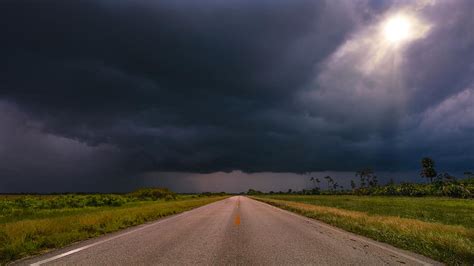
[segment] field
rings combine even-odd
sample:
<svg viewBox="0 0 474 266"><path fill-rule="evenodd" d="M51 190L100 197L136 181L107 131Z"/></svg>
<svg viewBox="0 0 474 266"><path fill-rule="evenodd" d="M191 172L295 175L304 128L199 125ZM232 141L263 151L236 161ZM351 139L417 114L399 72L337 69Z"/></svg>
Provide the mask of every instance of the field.
<svg viewBox="0 0 474 266"><path fill-rule="evenodd" d="M328 223L354 233L362 235L408 250L415 252L452 265L457 264L465 264L472 265L474 261L474 201L469 199L458 199L426 197L419 198L409 197L399 197L336 195L313 195L309 196L299 195L260 195L253 198L296 213Z"/></svg>
<svg viewBox="0 0 474 266"><path fill-rule="evenodd" d="M86 239L122 229L195 208L224 198L226 196L206 195L176 195L170 192L161 193L157 196L149 191L122 195L107 194L87 195L47 195L43 196L23 195L0 196L0 265L26 256L38 254L52 249L62 247L74 242Z"/></svg>

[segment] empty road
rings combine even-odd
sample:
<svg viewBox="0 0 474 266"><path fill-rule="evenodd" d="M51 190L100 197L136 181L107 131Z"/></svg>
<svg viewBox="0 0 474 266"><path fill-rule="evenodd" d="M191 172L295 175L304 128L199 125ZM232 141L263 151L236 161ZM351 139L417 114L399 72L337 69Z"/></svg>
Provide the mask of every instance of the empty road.
<svg viewBox="0 0 474 266"><path fill-rule="evenodd" d="M334 228L323 223L293 214L245 197L235 196L181 214L105 236L83 242L33 259L17 262L17 264L52 265L220 265L297 265L307 264L328 265L426 265L437 263L422 256L404 251Z"/></svg>

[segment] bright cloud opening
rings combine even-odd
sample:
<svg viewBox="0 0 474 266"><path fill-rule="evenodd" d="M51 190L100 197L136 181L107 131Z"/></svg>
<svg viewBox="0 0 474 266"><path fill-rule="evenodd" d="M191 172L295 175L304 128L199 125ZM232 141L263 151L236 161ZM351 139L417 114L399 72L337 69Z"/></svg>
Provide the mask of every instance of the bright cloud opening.
<svg viewBox="0 0 474 266"><path fill-rule="evenodd" d="M418 18L414 15L407 13L400 13L388 16L381 24L381 43L390 46L397 46L403 43L407 43L407 42L422 38L424 37L430 28L430 26L425 23Z"/></svg>
<svg viewBox="0 0 474 266"><path fill-rule="evenodd" d="M396 73L401 62L404 49L415 41L426 37L432 25L426 21L419 15L415 11L405 8L385 14L381 19L354 34L352 38L346 41L329 60L329 64L347 64L347 61L353 60L357 70L365 76L377 77L378 80L382 79L381 74L391 78L389 79L400 80L400 77L396 77Z"/></svg>
<svg viewBox="0 0 474 266"><path fill-rule="evenodd" d="M387 40L392 43L398 43L409 38L411 34L412 26L409 19L403 15L399 15L389 18L387 22L385 23L383 32L386 39Z"/></svg>

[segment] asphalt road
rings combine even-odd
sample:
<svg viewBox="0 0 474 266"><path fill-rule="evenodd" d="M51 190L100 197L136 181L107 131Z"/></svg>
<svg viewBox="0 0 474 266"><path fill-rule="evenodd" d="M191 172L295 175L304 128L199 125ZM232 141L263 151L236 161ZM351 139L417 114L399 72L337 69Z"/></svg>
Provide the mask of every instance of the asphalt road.
<svg viewBox="0 0 474 266"><path fill-rule="evenodd" d="M18 264L55 265L224 265L300 265L306 264L329 265L428 265L437 263L427 258L408 252L337 229L326 224L303 217L245 197L236 196L148 224L83 242L33 259L21 261Z"/></svg>

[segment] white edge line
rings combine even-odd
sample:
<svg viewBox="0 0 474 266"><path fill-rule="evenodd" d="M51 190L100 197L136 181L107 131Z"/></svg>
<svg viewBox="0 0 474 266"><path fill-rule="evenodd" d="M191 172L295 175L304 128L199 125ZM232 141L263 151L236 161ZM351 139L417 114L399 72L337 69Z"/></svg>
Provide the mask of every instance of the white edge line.
<svg viewBox="0 0 474 266"><path fill-rule="evenodd" d="M352 233L339 228L335 228L331 226L326 224L323 222L316 219L312 219L301 215L296 214L287 210L282 209L267 203L257 200L250 198L248 199L250 199L275 208L275 209L294 216L313 222L317 222L318 225L322 227L326 228L339 233L345 232L348 233L353 234L355 238L358 238L359 240L371 245L372 245L400 256L405 258L419 263L423 265L429 266L433 265L433 264L426 262L409 255L400 252L394 249L389 248L379 244L374 240L367 240L360 237Z"/></svg>
<svg viewBox="0 0 474 266"><path fill-rule="evenodd" d="M170 217L163 217L164 219L157 221L152 223L124 233L99 241L73 250L57 255L47 259L30 264L30 266L38 266L67 256L81 251L97 245L119 238L150 227L169 221L184 215L201 208L206 207L214 203L219 202L223 200L218 200L220 201L213 202L181 213Z"/></svg>

